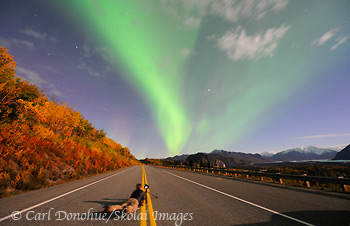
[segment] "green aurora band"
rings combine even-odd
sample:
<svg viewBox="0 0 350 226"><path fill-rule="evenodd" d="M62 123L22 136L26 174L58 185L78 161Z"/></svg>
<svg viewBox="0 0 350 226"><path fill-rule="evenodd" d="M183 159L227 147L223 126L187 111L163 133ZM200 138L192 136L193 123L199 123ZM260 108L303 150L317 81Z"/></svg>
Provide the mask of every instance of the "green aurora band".
<svg viewBox="0 0 350 226"><path fill-rule="evenodd" d="M146 98L170 153L175 154L179 153L185 144L191 132L191 126L188 118L178 94L181 78L179 72L183 64L184 58L181 54L181 49L191 49L196 38L196 31L192 29L187 29L180 26L178 19L166 16L161 10L156 8L159 2L139 1L111 1L107 0L93 1L80 0L68 2L84 16L86 20L100 35L101 41L111 47L119 59L129 72L127 78L136 88L142 90L140 94ZM169 27L174 28L169 32ZM152 8L148 7L152 4Z"/></svg>

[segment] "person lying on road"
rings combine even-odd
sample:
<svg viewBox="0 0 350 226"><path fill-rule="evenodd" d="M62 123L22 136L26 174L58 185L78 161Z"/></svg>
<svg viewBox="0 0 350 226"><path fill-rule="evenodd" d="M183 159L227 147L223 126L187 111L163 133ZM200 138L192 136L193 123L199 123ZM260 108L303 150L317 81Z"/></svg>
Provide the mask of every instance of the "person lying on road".
<svg viewBox="0 0 350 226"><path fill-rule="evenodd" d="M142 189L141 186L141 184L136 184L136 188L132 193L129 199L124 203L120 205L111 205L106 208L107 213L108 212L111 212L116 211L123 210L123 208L126 208L126 213L131 213L135 211L138 207L139 206L141 206L143 201L145 200L146 194Z"/></svg>

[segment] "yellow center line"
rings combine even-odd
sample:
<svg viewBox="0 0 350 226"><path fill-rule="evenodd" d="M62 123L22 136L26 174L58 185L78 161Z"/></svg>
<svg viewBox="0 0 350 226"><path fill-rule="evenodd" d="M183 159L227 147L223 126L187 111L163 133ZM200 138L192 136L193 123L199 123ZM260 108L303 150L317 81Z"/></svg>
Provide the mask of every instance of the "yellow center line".
<svg viewBox="0 0 350 226"><path fill-rule="evenodd" d="M147 226L146 213L146 205L142 205L140 209L141 209L141 213L140 226ZM145 180L145 173L144 166L142 166L142 187L144 190Z"/></svg>
<svg viewBox="0 0 350 226"><path fill-rule="evenodd" d="M151 199L149 188L148 187L147 197L147 201L149 213L150 222L150 226L156 226L156 222L155 220L153 208L152 204ZM148 184L146 174L145 172L145 183Z"/></svg>
<svg viewBox="0 0 350 226"><path fill-rule="evenodd" d="M153 208L149 191L149 187L148 189L147 195L147 202L149 213L150 225L152 226L156 226L156 222L155 220ZM143 217L141 218L140 222L140 226L145 226L147 225L147 221L145 215L146 217L146 206L144 205L142 206L141 207L141 213ZM144 185L147 184L148 184L146 174L144 167L143 165L142 168L142 186L144 189Z"/></svg>

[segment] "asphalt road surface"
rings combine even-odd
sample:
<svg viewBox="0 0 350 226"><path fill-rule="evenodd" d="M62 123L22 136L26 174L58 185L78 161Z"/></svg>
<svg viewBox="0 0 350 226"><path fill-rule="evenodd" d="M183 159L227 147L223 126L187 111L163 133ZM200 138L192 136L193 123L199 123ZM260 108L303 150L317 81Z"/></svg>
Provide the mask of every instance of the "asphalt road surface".
<svg viewBox="0 0 350 226"><path fill-rule="evenodd" d="M141 166L132 167L76 181L26 193L0 200L0 225L119 225L230 225L256 225L260 226L267 225L350 225L350 195L345 194L321 191L238 179L215 175L147 166L144 166L144 174ZM103 212L104 206L121 203L125 201L130 195L137 183L141 183L145 173L149 187L151 203L144 205L144 215L140 207L135 213L126 216L118 213L108 214ZM152 209L155 221L150 220L150 213ZM141 219L146 216L147 222ZM20 211L15 214L11 214L15 211Z"/></svg>

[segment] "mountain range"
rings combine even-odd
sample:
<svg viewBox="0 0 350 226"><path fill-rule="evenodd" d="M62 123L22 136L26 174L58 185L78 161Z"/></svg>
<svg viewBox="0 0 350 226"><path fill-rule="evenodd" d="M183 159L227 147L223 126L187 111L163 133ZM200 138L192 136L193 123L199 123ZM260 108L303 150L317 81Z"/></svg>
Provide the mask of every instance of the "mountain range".
<svg viewBox="0 0 350 226"><path fill-rule="evenodd" d="M275 161L294 161L313 160L317 160L332 159L337 153L337 151L333 149L327 148L320 148L312 146L309 146L305 148L298 148L290 149L280 152L277 153L271 156L269 156L269 158Z"/></svg>
<svg viewBox="0 0 350 226"><path fill-rule="evenodd" d="M293 161L314 160L342 159L349 159L350 153L350 145L349 145L341 151L340 150L345 146L339 147L322 148L311 146L303 148L295 148L275 153L271 153L265 152L260 154L256 154L236 152L231 152L223 150L214 150L210 153L202 153L179 155L172 157L167 158L167 160L185 162L193 164L199 164L204 166L208 166L231 167L239 165L245 165L259 163L269 163L282 161L283 162Z"/></svg>

